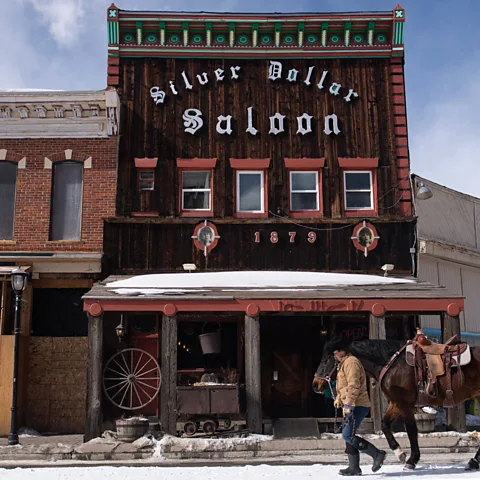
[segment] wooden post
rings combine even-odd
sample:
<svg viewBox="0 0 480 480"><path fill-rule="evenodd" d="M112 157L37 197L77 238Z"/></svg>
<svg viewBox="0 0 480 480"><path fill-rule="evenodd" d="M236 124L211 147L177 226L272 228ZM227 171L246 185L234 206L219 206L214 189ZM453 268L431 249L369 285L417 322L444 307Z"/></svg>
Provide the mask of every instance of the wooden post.
<svg viewBox="0 0 480 480"><path fill-rule="evenodd" d="M467 432L466 425L465 405L463 401L461 404L455 407L446 409L447 413L447 428L452 428L459 432ZM459 316L449 316L446 312L442 312L441 319L442 341L445 342L453 336L457 334L460 339L460 321Z"/></svg>
<svg viewBox="0 0 480 480"><path fill-rule="evenodd" d="M162 381L160 395L160 421L162 431L172 435L176 435L177 405L177 322L176 316L171 316L163 315L162 322L162 343L161 360Z"/></svg>
<svg viewBox="0 0 480 480"><path fill-rule="evenodd" d="M88 355L87 380L86 423L84 441L88 441L101 435L102 431L102 410L101 406L102 392L102 366L103 344L103 314L96 317L88 314Z"/></svg>
<svg viewBox="0 0 480 480"><path fill-rule="evenodd" d="M258 316L253 316L245 315L245 367L246 389L247 427L251 433L262 434L262 409L261 386L261 372L260 349L260 321Z"/></svg>
<svg viewBox="0 0 480 480"><path fill-rule="evenodd" d="M382 419L387 407L387 402L382 393L378 382L373 377L370 381L371 413L373 423L374 433L381 432L381 425ZM369 321L369 340L381 340L386 339L385 317L380 315L380 317L370 314Z"/></svg>

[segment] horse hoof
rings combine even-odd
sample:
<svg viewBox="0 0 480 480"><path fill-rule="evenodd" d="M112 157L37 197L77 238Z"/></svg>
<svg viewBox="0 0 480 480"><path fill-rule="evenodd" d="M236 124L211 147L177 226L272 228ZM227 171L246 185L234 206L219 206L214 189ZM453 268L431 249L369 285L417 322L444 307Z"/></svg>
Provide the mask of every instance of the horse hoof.
<svg viewBox="0 0 480 480"><path fill-rule="evenodd" d="M406 453L404 452L399 448L397 449L395 449L394 452L395 456L396 456L400 463L404 464L406 461Z"/></svg>
<svg viewBox="0 0 480 480"><path fill-rule="evenodd" d="M405 463L404 468L404 470L414 470L416 467L416 465L407 463Z"/></svg>

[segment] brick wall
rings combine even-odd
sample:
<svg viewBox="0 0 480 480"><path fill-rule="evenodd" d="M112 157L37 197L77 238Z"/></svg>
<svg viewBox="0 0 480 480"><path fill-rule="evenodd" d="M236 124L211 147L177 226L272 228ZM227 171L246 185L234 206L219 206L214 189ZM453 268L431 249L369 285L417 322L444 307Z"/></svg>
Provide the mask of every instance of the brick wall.
<svg viewBox="0 0 480 480"><path fill-rule="evenodd" d="M86 408L86 386L88 345L86 337L59 337L55 338L43 337L29 337L29 359L26 413L25 417L27 426L41 432L74 433L84 433Z"/></svg>
<svg viewBox="0 0 480 480"><path fill-rule="evenodd" d="M18 169L17 176L16 203L14 233L14 241L0 241L0 251L54 251L101 252L103 241L103 218L115 215L118 139L114 137L103 139L60 138L56 139L0 139L0 149L7 149L6 160L17 161L26 156L26 169ZM64 159L67 148L73 151L72 160L83 160L88 157L92 156L92 168L84 169L84 180L81 241L67 241L55 242L49 241L52 182L53 170L44 168L45 156L54 161Z"/></svg>

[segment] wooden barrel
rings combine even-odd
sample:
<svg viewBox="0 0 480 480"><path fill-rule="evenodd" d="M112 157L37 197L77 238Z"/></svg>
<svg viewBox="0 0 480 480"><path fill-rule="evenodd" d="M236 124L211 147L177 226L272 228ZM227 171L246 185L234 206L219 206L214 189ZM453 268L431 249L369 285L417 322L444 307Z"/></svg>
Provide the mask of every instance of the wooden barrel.
<svg viewBox="0 0 480 480"><path fill-rule="evenodd" d="M425 413L415 413L415 418L418 430L421 433L426 433L433 432L435 428L435 421L436 415Z"/></svg>
<svg viewBox="0 0 480 480"><path fill-rule="evenodd" d="M140 418L134 418L130 419L120 419L116 420L117 439L122 442L132 442L136 440L146 434L149 428L149 423L148 419Z"/></svg>

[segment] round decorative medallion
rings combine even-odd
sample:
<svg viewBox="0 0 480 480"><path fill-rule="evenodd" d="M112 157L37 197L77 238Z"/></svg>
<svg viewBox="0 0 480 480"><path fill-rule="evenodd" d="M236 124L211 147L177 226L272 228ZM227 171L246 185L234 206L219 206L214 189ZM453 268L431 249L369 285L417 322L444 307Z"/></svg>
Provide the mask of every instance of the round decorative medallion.
<svg viewBox="0 0 480 480"><path fill-rule="evenodd" d="M203 40L203 39L202 35L198 34L194 34L192 37L192 42L196 44L200 44Z"/></svg>
<svg viewBox="0 0 480 480"><path fill-rule="evenodd" d="M169 42L173 44L176 44L180 42L180 35L176 34L171 34L169 38Z"/></svg>
<svg viewBox="0 0 480 480"><path fill-rule="evenodd" d="M355 43L359 44L361 43L365 40L364 39L363 35L359 34L355 34L353 37L354 44Z"/></svg>
<svg viewBox="0 0 480 480"><path fill-rule="evenodd" d="M220 238L216 226L212 223L206 220L196 226L193 233L192 238L197 249L202 250L206 257L210 251L216 247Z"/></svg>
<svg viewBox="0 0 480 480"><path fill-rule="evenodd" d="M124 42L126 43L130 43L134 41L134 35L132 34L125 34L123 38Z"/></svg>
<svg viewBox="0 0 480 480"><path fill-rule="evenodd" d="M341 39L339 35L335 34L330 36L330 42L334 44L335 44L339 43Z"/></svg>
<svg viewBox="0 0 480 480"><path fill-rule="evenodd" d="M289 45L293 43L294 43L295 40L293 35L285 35L283 41L284 39L284 43Z"/></svg>
<svg viewBox="0 0 480 480"><path fill-rule="evenodd" d="M309 35L308 35L306 39L308 43L313 44L315 44L316 43L318 39L316 35L311 34Z"/></svg>
<svg viewBox="0 0 480 480"><path fill-rule="evenodd" d="M218 34L220 35L216 35L215 40L216 43L218 44L222 44L226 42L226 36L222 34Z"/></svg>
<svg viewBox="0 0 480 480"><path fill-rule="evenodd" d="M238 43L242 45L244 45L248 44L249 40L249 37L246 35L240 35L238 38Z"/></svg>
<svg viewBox="0 0 480 480"><path fill-rule="evenodd" d="M375 227L371 224L365 221L355 226L351 239L356 249L357 249L363 252L366 258L369 252L377 247L378 241L380 238L377 232Z"/></svg>
<svg viewBox="0 0 480 480"><path fill-rule="evenodd" d="M152 43L156 42L157 38L158 37L154 34L148 34L145 39L147 43Z"/></svg>
<svg viewBox="0 0 480 480"><path fill-rule="evenodd" d="M376 36L376 39L378 43L385 43L387 40L387 36L384 34L380 34Z"/></svg>
<svg viewBox="0 0 480 480"><path fill-rule="evenodd" d="M260 40L262 44L267 45L271 43L272 41L271 37L268 35L262 35Z"/></svg>

